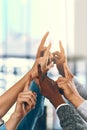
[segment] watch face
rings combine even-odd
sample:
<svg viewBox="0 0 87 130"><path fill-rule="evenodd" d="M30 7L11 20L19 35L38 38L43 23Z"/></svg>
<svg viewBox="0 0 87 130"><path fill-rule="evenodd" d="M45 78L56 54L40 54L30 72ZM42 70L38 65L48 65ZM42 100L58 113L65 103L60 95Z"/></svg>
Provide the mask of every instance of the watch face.
<svg viewBox="0 0 87 130"><path fill-rule="evenodd" d="M4 124L4 122L1 118L0 121L0 126Z"/></svg>

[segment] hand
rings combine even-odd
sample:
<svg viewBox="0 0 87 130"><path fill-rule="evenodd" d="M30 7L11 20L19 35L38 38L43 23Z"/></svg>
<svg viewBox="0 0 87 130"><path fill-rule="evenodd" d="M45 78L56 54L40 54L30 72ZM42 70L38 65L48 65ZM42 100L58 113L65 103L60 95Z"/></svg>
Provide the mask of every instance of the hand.
<svg viewBox="0 0 87 130"><path fill-rule="evenodd" d="M51 61L48 65L48 59L50 58L50 54L49 49L50 51L51 44L49 44L45 52L44 51L44 56L36 59L36 60L31 70L32 76L34 78L36 78L38 75L38 70L37 69L39 63L41 65L41 69L43 73L45 73L53 66L53 62Z"/></svg>
<svg viewBox="0 0 87 130"><path fill-rule="evenodd" d="M46 32L46 33L42 39L39 46L37 51L36 58L37 59L41 57L43 57L45 50L46 52L47 47L44 46L46 39L49 33L50 32ZM34 79L37 84L39 85L39 83L38 78L36 78Z"/></svg>
<svg viewBox="0 0 87 130"><path fill-rule="evenodd" d="M66 60L65 52L63 47L61 41L59 41L60 52L58 51L57 51L53 53L55 62L58 66L58 64L63 64Z"/></svg>
<svg viewBox="0 0 87 130"><path fill-rule="evenodd" d="M53 93L56 94L56 93L59 94L59 93L58 89L57 84L54 80L50 79L47 75L43 74L41 70L41 66L39 64L38 66L38 76L40 85L40 89L42 94L43 95L49 99L51 98L52 95L53 97Z"/></svg>
<svg viewBox="0 0 87 130"><path fill-rule="evenodd" d="M46 33L42 39L40 44L38 48L38 50L36 55L36 59L44 56L45 50L46 52L47 48L48 47L44 46L47 36L48 36L49 32L46 32ZM53 59L53 55L50 51L49 53L50 59L48 59L48 65Z"/></svg>
<svg viewBox="0 0 87 130"><path fill-rule="evenodd" d="M72 78L73 78L71 74L68 70L68 68L66 64L64 64L64 67L65 77L62 77L58 78L57 83L60 89L62 89L64 93L64 96L73 104L77 107L79 106L79 105L83 100L80 96L76 88L74 82L73 84Z"/></svg>
<svg viewBox="0 0 87 130"><path fill-rule="evenodd" d="M53 53L54 59L55 64L56 63L57 68L59 72L62 76L65 76L64 72L63 63L66 63L67 61L65 54L64 48L63 47L61 41L59 41L60 52L58 51L57 51Z"/></svg>
<svg viewBox="0 0 87 130"><path fill-rule="evenodd" d="M38 75L39 80L40 88L42 95L43 95L48 98L55 108L59 107L57 106L59 105L65 102L64 101L62 98L60 93L56 82L48 77L47 75L43 74L41 70L41 66L39 64L38 66L38 73L39 77Z"/></svg>
<svg viewBox="0 0 87 130"><path fill-rule="evenodd" d="M23 91L24 92L21 92L18 96L15 110L14 114L17 118L18 119L22 119L31 109L35 107L36 101L36 93L32 92L33 91L28 90L29 82L28 80L26 84L25 83L25 87Z"/></svg>

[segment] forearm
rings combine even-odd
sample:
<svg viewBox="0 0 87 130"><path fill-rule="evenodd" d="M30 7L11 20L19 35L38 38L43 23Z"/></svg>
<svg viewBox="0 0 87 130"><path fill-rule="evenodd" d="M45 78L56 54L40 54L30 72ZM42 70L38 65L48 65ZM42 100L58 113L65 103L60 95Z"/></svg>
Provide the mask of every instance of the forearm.
<svg viewBox="0 0 87 130"><path fill-rule="evenodd" d="M59 94L55 94L53 95L52 93L52 95L49 99L52 104L55 108L55 109L60 105L64 103L65 103L65 102L61 96L61 94L57 93Z"/></svg>
<svg viewBox="0 0 87 130"><path fill-rule="evenodd" d="M17 114L13 113L9 119L6 123L5 126L6 124L6 130L16 130L17 127L21 120L20 116L19 118Z"/></svg>
<svg viewBox="0 0 87 130"><path fill-rule="evenodd" d="M0 115L1 117L5 115L6 113L15 102L20 91L21 93L22 89L23 91L24 85L25 84L28 79L29 81L29 77L31 74L30 70L28 73L15 84L3 94L0 98Z"/></svg>
<svg viewBox="0 0 87 130"><path fill-rule="evenodd" d="M60 124L61 124L63 130L81 130L79 129L83 130L87 130L87 123L80 117L78 113L72 106L67 104L65 104L61 105L59 108L58 107L56 111L59 119L60 120Z"/></svg>

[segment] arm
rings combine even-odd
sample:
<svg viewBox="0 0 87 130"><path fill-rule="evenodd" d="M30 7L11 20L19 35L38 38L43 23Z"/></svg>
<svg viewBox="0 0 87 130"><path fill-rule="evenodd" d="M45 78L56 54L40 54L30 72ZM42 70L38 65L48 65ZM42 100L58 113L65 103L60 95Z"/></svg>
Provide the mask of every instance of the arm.
<svg viewBox="0 0 87 130"><path fill-rule="evenodd" d="M50 43L46 50L43 57L39 58L37 58L31 70L20 80L7 91L0 97L0 116L2 117L9 109L15 102L17 98L19 92L23 90L25 82L27 81L30 76L31 75L32 75L32 79L36 78L38 75L37 67L39 63L40 64L41 64L42 71L45 72L52 66L52 64L51 62L48 66L47 62L48 64L49 52L51 45Z"/></svg>
<svg viewBox="0 0 87 130"><path fill-rule="evenodd" d="M76 88L74 83L73 82L71 75L71 74L68 70L68 68L66 64L64 64L64 67L65 77L62 77L58 78L57 83L60 89L61 88L63 90L65 98L67 98L76 108L80 106L79 105L83 102L84 102L84 98L81 97L78 92Z"/></svg>
<svg viewBox="0 0 87 130"><path fill-rule="evenodd" d="M23 77L15 84L2 95L0 97L0 115L1 117L5 115L6 113L15 102L17 99L17 95L18 97L19 92L23 91L24 87L24 85L29 78L30 75L32 74L30 70L24 77Z"/></svg>
<svg viewBox="0 0 87 130"><path fill-rule="evenodd" d="M29 82L29 80L26 84L24 89L23 92L21 92L18 96L15 110L13 114L12 114L10 118L6 123L5 125L7 130L16 130L17 127L20 122L29 111L34 107L35 107L36 101L36 94L31 91L28 90Z"/></svg>
<svg viewBox="0 0 87 130"><path fill-rule="evenodd" d="M69 130L81 130L79 129L84 130L86 130L87 128L87 122L84 121L79 114L71 105L67 104L64 104L62 105L58 108L56 112L57 112L58 117L60 121L60 123L63 129L66 130L64 129Z"/></svg>
<svg viewBox="0 0 87 130"><path fill-rule="evenodd" d="M72 79L68 70L68 68L66 64L64 64L64 67L65 77L62 77L57 80L57 81L59 88L61 88L63 90L65 98L67 98L75 107L81 116L86 122L87 120L87 113L86 115L87 111L87 101L81 96L80 95L76 88L76 87Z"/></svg>

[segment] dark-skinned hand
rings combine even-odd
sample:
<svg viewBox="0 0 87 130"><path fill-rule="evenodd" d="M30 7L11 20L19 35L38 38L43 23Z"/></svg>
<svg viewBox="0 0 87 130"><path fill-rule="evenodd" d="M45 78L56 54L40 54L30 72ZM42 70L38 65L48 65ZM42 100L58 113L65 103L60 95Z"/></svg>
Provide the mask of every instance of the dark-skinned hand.
<svg viewBox="0 0 87 130"><path fill-rule="evenodd" d="M46 75L42 73L40 63L38 66L38 76L39 80L40 88L42 95L48 98L55 108L60 104L61 104L62 100L61 96L57 83L53 80L51 79Z"/></svg>
<svg viewBox="0 0 87 130"><path fill-rule="evenodd" d="M49 99L51 95L52 97L53 93L59 93L58 87L56 82L48 77L47 75L42 73L40 63L38 66L38 76L40 85L40 89L42 94L43 95Z"/></svg>

